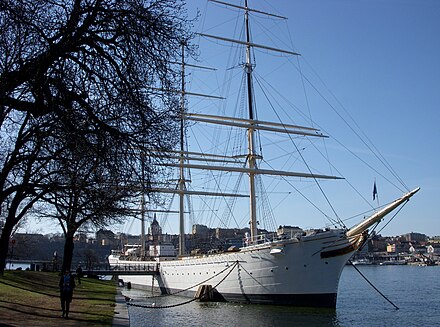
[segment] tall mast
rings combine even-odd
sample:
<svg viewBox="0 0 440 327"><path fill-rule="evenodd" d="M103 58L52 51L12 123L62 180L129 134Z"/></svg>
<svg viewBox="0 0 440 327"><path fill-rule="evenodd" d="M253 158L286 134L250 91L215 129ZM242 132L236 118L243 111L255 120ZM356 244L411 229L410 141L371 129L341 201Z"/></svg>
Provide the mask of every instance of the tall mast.
<svg viewBox="0 0 440 327"><path fill-rule="evenodd" d="M184 58L185 43L186 42L182 41L182 52L181 75L181 97L180 120L180 152L179 167L180 165L179 174L179 179L178 186L180 191L179 196L179 256L183 256L185 253L185 232L184 209L184 191L185 187L184 168L184 124L185 102L185 56Z"/></svg>
<svg viewBox="0 0 440 327"><path fill-rule="evenodd" d="M272 51L293 55L299 55L298 53L271 47L254 43L251 42L249 18L249 12L255 12L277 18L286 19L285 17L271 14L257 10L248 7L248 0L245 0L244 6L237 5L218 0L209 0L209 1L228 6L244 10L245 26L245 34L246 40L236 40L207 34L199 33L199 35L206 37L233 43L245 45L246 47L246 61L244 65L244 70L246 75L248 110L248 122L249 126L247 129L248 147L247 162L247 167L246 171L249 175L250 218L250 228L252 240L254 240L258 233L257 226L257 215L256 198L255 175L262 173L258 169L256 160L258 156L255 150L255 131L259 126L259 122L255 120L255 113L253 99L253 83L252 79L253 67L251 57L251 52L252 48L260 48Z"/></svg>
<svg viewBox="0 0 440 327"><path fill-rule="evenodd" d="M256 169L255 136L253 128L249 128L247 131L248 135L248 167L250 171L249 174L250 200L250 224L251 240L254 240L258 233L257 229L256 206L255 175L252 170ZM248 1L245 0L245 20L246 42L246 58L245 69L247 80L247 88L248 108L249 120L254 120L253 96L252 87L252 69L253 69L251 61L251 45L249 23L249 14Z"/></svg>
<svg viewBox="0 0 440 327"><path fill-rule="evenodd" d="M178 165L179 171L179 176L177 185L177 189L173 189L171 193L178 193L179 195L179 256L185 255L185 213L184 208L185 194L191 194L186 189L186 182L184 169L188 166L185 163L187 153L185 150L185 128L184 121L186 113L185 104L185 99L186 95L191 95L211 98L222 99L221 97L190 92L186 92L185 87L185 66L195 67L203 69L216 70L211 68L196 65L186 64L185 61L185 51L186 41L182 39L181 46L181 86L180 90L166 90L172 92L176 92L181 94L180 113L180 147L178 157L179 161ZM151 190L153 191L166 192L172 190L161 189ZM210 195L220 195L218 194L210 193Z"/></svg>

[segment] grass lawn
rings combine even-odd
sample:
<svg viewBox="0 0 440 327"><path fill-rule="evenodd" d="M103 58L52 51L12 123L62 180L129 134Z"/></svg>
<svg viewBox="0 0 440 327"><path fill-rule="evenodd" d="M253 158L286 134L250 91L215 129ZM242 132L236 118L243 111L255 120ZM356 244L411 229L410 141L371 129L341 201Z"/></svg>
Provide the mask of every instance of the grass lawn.
<svg viewBox="0 0 440 327"><path fill-rule="evenodd" d="M114 313L116 286L114 281L102 281L95 279L82 278L80 285L75 279L76 285L73 295L73 299L70 308L69 319L62 319L61 314L61 309L59 295L59 277L58 273L25 271L5 271L4 277L0 279L0 326L93 326L111 326Z"/></svg>

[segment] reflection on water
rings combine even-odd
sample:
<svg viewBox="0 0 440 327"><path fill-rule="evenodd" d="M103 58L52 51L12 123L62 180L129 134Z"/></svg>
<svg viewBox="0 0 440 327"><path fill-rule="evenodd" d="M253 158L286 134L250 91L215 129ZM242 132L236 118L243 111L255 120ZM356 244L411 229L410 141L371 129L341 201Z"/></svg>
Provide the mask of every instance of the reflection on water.
<svg viewBox="0 0 440 327"><path fill-rule="evenodd" d="M205 303L193 302L183 306L166 309L148 309L129 307L131 326L244 326L313 326L339 326L335 310L327 309L294 308L290 307L259 305L253 305L226 303ZM154 301L150 300L139 302L135 300L139 304L143 303L147 305L167 305L180 303L177 301ZM186 299L179 299L183 302Z"/></svg>
<svg viewBox="0 0 440 327"><path fill-rule="evenodd" d="M151 306L176 305L167 309L129 307L130 321L132 327L146 326L256 326L385 326L437 325L440 318L440 305L438 300L440 296L440 267L416 267L404 266L372 267L361 267L363 274L401 309L397 311L366 283L352 267L346 267L341 278L339 295L336 310L263 305L252 305L228 303L206 303L194 302L178 306L189 299L174 296L164 297L146 298L152 294L134 289L122 292L134 300L130 303Z"/></svg>

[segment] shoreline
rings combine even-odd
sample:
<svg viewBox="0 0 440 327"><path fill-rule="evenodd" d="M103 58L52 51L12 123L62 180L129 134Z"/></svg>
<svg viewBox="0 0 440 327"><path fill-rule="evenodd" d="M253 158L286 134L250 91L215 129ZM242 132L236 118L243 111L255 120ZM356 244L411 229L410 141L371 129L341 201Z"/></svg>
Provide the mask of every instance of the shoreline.
<svg viewBox="0 0 440 327"><path fill-rule="evenodd" d="M112 323L112 327L129 327L130 325L130 320L128 311L128 307L125 300L124 296L122 294L121 290L118 286L117 288L117 292L115 298L115 306L114 315Z"/></svg>

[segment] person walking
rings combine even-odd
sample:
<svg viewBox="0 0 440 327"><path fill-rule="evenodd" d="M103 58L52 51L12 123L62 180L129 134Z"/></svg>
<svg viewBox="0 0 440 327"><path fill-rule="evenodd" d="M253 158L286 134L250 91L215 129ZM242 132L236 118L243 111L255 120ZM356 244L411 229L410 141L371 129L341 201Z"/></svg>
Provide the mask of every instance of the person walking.
<svg viewBox="0 0 440 327"><path fill-rule="evenodd" d="M81 284L81 280L82 274L83 273L82 269L80 265L79 264L76 270L76 274L78 279L78 284Z"/></svg>
<svg viewBox="0 0 440 327"><path fill-rule="evenodd" d="M71 274L69 270L66 270L62 276L61 277L59 282L60 294L61 307L62 311L62 316L66 319L68 319L70 304L72 300L73 294L73 290L75 287L75 283L74 278Z"/></svg>

